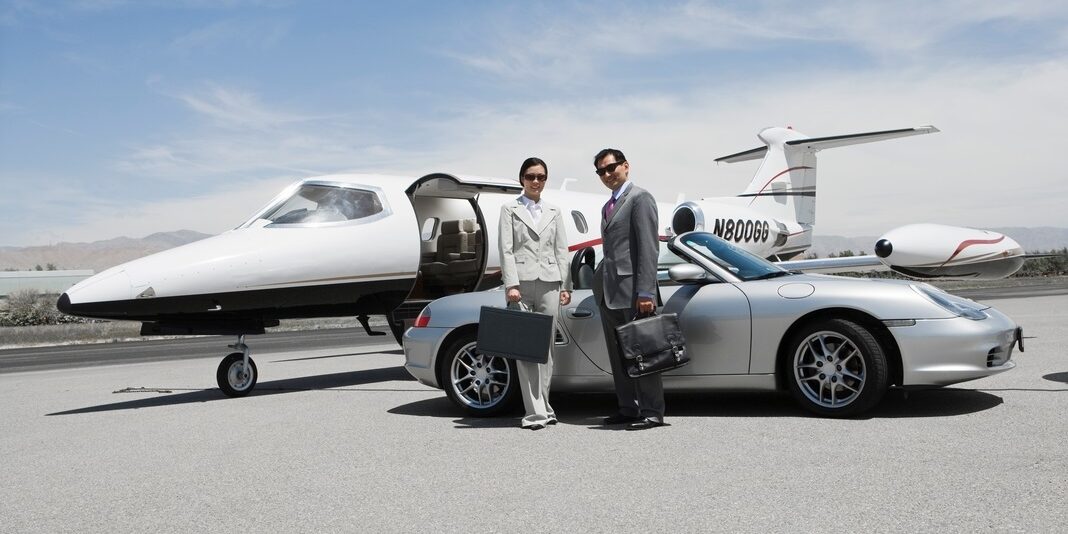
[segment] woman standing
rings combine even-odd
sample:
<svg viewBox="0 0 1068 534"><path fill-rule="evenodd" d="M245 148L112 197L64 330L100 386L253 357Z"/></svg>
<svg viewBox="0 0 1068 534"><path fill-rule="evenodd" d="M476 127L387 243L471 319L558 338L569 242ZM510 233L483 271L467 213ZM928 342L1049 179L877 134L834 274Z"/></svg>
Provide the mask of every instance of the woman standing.
<svg viewBox="0 0 1068 534"><path fill-rule="evenodd" d="M531 157L522 163L519 174L524 193L513 201L505 203L502 207L499 222L499 248L501 256L502 275L508 307L519 307L520 302L526 304L527 309L557 317L560 306L569 304L572 289L567 258L568 244L561 210L541 201L541 195L547 183L547 165L541 159ZM555 412L549 404L549 389L553 368L552 351L550 347L547 363L543 364L516 360L518 382L526 413L520 425L524 428L538 430L557 422Z"/></svg>

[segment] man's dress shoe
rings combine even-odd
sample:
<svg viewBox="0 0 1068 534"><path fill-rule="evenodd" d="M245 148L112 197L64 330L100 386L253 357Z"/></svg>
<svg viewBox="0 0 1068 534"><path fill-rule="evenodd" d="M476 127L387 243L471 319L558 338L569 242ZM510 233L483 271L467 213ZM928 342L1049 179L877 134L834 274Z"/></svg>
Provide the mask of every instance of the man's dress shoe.
<svg viewBox="0 0 1068 534"><path fill-rule="evenodd" d="M655 418L647 417L639 420L628 425L627 430L641 430L658 427L667 425L663 421Z"/></svg>
<svg viewBox="0 0 1068 534"><path fill-rule="evenodd" d="M607 417L603 421L603 425L618 425L638 422L643 420L643 418L639 416L629 416L618 413Z"/></svg>

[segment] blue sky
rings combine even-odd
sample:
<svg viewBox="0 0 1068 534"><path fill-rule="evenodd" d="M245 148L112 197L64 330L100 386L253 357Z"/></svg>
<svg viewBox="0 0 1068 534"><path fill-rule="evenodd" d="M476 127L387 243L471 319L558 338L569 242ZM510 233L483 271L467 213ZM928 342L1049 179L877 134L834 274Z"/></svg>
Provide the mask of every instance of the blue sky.
<svg viewBox="0 0 1068 534"><path fill-rule="evenodd" d="M746 187L756 163L716 166L710 159L756 146L760 128L787 124L814 136L934 124L943 133L821 152L817 234L875 235L908 222L931 222L969 226L1068 226L1068 187L1061 155L1068 115L1068 4L1039 1L997 2L501 2L151 1L95 0L35 2L2 0L0 9L0 247L97 240L187 228L215 234L241 222L289 181L339 170L416 175L437 171L511 177L524 157L537 154L549 162L554 180L579 178L569 189L601 192L588 160L604 145L623 149L634 164L632 177L663 200L737 194Z"/></svg>

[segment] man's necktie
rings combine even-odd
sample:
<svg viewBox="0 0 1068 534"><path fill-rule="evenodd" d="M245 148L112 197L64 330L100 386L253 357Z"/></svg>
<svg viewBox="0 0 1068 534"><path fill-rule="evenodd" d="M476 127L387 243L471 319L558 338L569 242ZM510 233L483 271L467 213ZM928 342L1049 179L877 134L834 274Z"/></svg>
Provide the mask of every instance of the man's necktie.
<svg viewBox="0 0 1068 534"><path fill-rule="evenodd" d="M610 217L614 209L616 203L616 199L614 194L606 204L604 209L605 219Z"/></svg>

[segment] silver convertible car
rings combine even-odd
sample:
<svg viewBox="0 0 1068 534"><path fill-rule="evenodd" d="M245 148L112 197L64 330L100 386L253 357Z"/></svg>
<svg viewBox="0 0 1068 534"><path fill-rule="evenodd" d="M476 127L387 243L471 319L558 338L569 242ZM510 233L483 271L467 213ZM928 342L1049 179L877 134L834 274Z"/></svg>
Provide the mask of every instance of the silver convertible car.
<svg viewBox="0 0 1068 534"><path fill-rule="evenodd" d="M1010 359L1015 346L1022 343L1022 330L1009 318L991 307L948 294L926 283L799 273L785 270L706 232L690 232L661 243L660 266L662 313L678 313L692 363L663 375L667 391L788 390L803 407L822 416L848 416L864 412L878 403L890 386L913 387L943 386L993 375L1016 367ZM443 389L451 400L472 415L490 416L512 409L518 402L515 366L511 360L480 354L476 345L480 306L505 306L504 291L500 289L444 297L429 304L403 338L407 370L421 383ZM612 376L597 306L589 288L597 250L589 248L578 251L571 266L576 288L570 305L562 307L555 337L553 391L612 391Z"/></svg>

